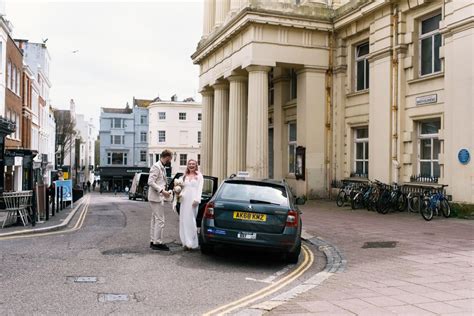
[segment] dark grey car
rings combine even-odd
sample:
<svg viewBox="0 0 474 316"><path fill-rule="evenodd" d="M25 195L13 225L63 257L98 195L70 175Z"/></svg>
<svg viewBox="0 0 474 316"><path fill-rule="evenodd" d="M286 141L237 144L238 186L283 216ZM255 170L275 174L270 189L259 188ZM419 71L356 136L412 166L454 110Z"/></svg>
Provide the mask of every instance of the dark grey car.
<svg viewBox="0 0 474 316"><path fill-rule="evenodd" d="M200 234L200 242L201 252L205 254L211 253L216 245L232 245L241 247L265 249L283 252L287 261L291 263L297 263L301 248L301 232L302 226L301 213L295 202L286 181L264 180L255 180L236 178L232 178L224 181L214 196L206 206L203 217Z"/></svg>

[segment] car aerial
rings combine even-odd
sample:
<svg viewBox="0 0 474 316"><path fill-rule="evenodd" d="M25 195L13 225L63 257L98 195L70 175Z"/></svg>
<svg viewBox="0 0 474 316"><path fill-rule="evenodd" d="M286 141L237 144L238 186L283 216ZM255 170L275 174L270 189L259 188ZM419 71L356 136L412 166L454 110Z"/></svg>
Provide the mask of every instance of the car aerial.
<svg viewBox="0 0 474 316"><path fill-rule="evenodd" d="M301 234L302 224L301 213L297 206L289 187L286 181L266 180L258 180L239 177L234 177L224 180L214 196L207 204L204 211L199 237L200 241L200 249L203 254L209 254L214 251L214 247L218 245L260 249L282 252L286 261L290 263L297 263L301 249ZM303 202L298 200L299 204Z"/></svg>
<svg viewBox="0 0 474 316"><path fill-rule="evenodd" d="M201 226L202 219L205 207L212 197L217 190L218 186L218 179L214 177L210 176L203 175L203 190L201 196L201 202L198 208L198 213L196 219L197 228ZM183 176L183 173L176 173L174 177L168 179L168 190L172 190L174 186L174 180L179 178ZM179 206L178 204L177 209L179 215Z"/></svg>
<svg viewBox="0 0 474 316"><path fill-rule="evenodd" d="M148 201L148 186L147 182L148 182L149 173L136 173L132 181L132 184L130 189L129 190L128 194L129 200L137 200L135 199L140 198L144 201Z"/></svg>

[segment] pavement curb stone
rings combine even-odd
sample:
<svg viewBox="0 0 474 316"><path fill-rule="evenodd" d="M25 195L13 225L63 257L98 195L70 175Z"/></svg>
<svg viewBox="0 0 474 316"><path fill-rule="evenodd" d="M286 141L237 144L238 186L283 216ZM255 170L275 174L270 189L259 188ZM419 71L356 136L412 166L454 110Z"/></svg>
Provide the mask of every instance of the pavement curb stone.
<svg viewBox="0 0 474 316"><path fill-rule="evenodd" d="M36 228L25 230L21 230L5 233L0 234L0 239L4 237L8 237L28 235L31 234L48 232L60 230L68 226L72 219L75 215L77 211L84 202L86 200L82 198L64 220L61 224L50 226L48 227Z"/></svg>
<svg viewBox="0 0 474 316"><path fill-rule="evenodd" d="M320 285L334 274L344 272L347 262L347 261L337 247L333 245L321 238L309 234L303 229L301 238L306 241L317 247L319 251L323 252L326 258L326 265L323 271L317 273L304 282L296 286L291 289L276 296L269 300L257 304L242 310L235 314L240 315L262 315L267 312L269 312L295 298L299 295L312 289Z"/></svg>

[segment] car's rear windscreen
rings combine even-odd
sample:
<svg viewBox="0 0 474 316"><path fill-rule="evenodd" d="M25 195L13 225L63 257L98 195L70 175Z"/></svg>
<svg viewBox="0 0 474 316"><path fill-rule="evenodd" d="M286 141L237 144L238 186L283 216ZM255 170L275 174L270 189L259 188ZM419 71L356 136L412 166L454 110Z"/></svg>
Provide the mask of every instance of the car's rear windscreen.
<svg viewBox="0 0 474 316"><path fill-rule="evenodd" d="M248 203L252 200L285 206L288 206L288 200L285 188L281 186L277 186L263 183L228 182L227 182L222 185L222 186L216 199L230 200Z"/></svg>

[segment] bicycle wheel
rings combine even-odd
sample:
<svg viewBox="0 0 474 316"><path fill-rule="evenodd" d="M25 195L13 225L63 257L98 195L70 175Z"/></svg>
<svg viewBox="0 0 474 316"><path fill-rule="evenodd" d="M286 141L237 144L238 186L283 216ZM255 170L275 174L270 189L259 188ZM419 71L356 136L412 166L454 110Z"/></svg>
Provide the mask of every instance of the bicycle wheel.
<svg viewBox="0 0 474 316"><path fill-rule="evenodd" d="M400 195L398 196L397 203L397 210L401 212L406 210L407 208L407 198L405 194L401 193L399 193Z"/></svg>
<svg viewBox="0 0 474 316"><path fill-rule="evenodd" d="M342 207L344 204L346 197L346 193L344 191L340 191L337 196L336 201L336 203L338 207Z"/></svg>
<svg viewBox="0 0 474 316"><path fill-rule="evenodd" d="M426 221L430 221L433 217L433 211L431 207L430 206L430 201L428 200L426 200L422 202L420 211L422 216Z"/></svg>
<svg viewBox="0 0 474 316"><path fill-rule="evenodd" d="M416 213L420 212L420 205L421 207L420 201L420 197L417 195L416 195L409 199L408 200L408 208L410 212L414 212Z"/></svg>
<svg viewBox="0 0 474 316"><path fill-rule="evenodd" d="M440 208L442 213L444 217L448 218L450 215L450 206L448 201L444 198L440 201Z"/></svg>
<svg viewBox="0 0 474 316"><path fill-rule="evenodd" d="M351 207L352 209L356 209L361 207L361 197L362 197L361 193L357 193L351 200Z"/></svg>
<svg viewBox="0 0 474 316"><path fill-rule="evenodd" d="M376 203L376 208L377 212L383 214L387 214L390 207L390 193L388 190L384 190L381 194L379 198Z"/></svg>

